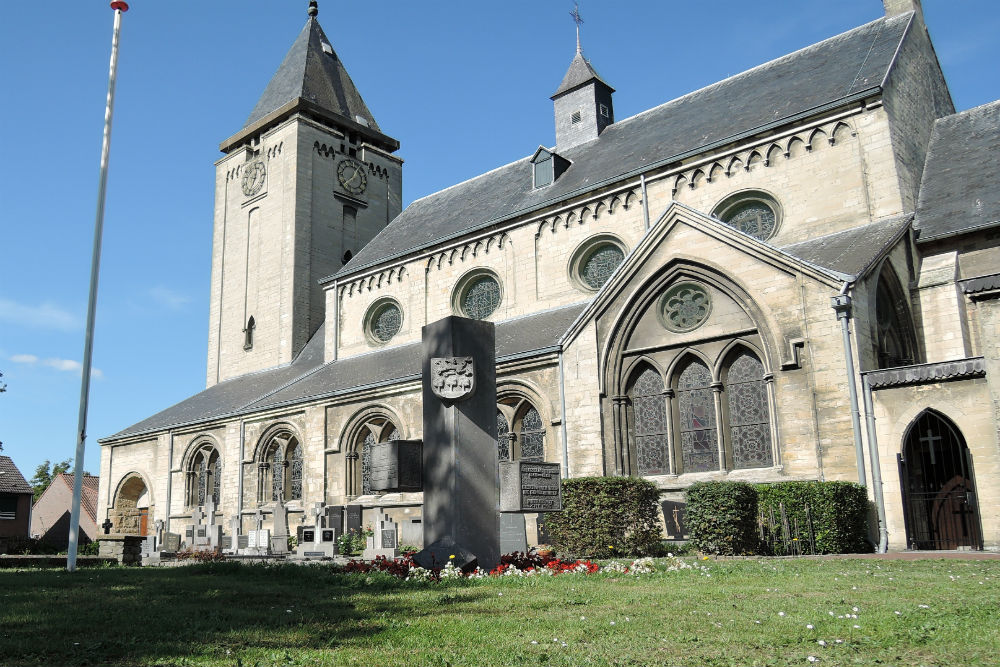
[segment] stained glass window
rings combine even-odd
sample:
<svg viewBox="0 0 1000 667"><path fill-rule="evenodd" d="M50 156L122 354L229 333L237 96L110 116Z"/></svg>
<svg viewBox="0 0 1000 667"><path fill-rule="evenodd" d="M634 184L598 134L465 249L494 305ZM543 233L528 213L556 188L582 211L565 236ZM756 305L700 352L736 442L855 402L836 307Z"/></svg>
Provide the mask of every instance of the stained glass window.
<svg viewBox="0 0 1000 667"><path fill-rule="evenodd" d="M652 368L647 367L634 381L630 394L634 414L633 431L638 471L639 475L669 474L669 459L667 453L667 416L663 382L659 373Z"/></svg>
<svg viewBox="0 0 1000 667"><path fill-rule="evenodd" d="M677 396L680 417L680 436L683 472L705 472L719 469L717 430L713 391L711 387L711 373L705 364L698 360L692 358L679 374Z"/></svg>
<svg viewBox="0 0 1000 667"><path fill-rule="evenodd" d="M497 410L497 434L498 458L502 461L506 461L511 459L510 448L510 432L508 423L503 413Z"/></svg>
<svg viewBox="0 0 1000 667"><path fill-rule="evenodd" d="M767 467L773 465L766 391L763 379L764 372L762 363L756 356L748 351L742 351L730 365L725 390L728 398L729 422L733 455L733 467L737 469Z"/></svg>
<svg viewBox="0 0 1000 667"><path fill-rule="evenodd" d="M693 330L702 324L707 318L711 309L711 299L705 288L695 283L681 283L671 287L661 299L661 312L663 324L670 330L681 333Z"/></svg>
<svg viewBox="0 0 1000 667"><path fill-rule="evenodd" d="M197 505L204 505L206 498L206 490L208 471L208 463L205 455L203 453L199 455L199 460L197 468Z"/></svg>
<svg viewBox="0 0 1000 667"><path fill-rule="evenodd" d="M523 416L521 423L520 444L520 460L527 461L544 461L544 426L539 413L533 406Z"/></svg>
<svg viewBox="0 0 1000 667"><path fill-rule="evenodd" d="M737 229L760 240L765 240L773 235L776 223L776 217L773 209L762 201L753 200L739 205L727 211L722 221Z"/></svg>
<svg viewBox="0 0 1000 667"><path fill-rule="evenodd" d="M583 262L580 271L580 276L584 283L593 289L598 289L604 285L616 268L620 265L624 258L624 253L618 246L609 243L601 245L591 252Z"/></svg>
<svg viewBox="0 0 1000 667"><path fill-rule="evenodd" d="M402 315L398 306L393 303L386 303L379 308L371 319L370 328L372 337L381 342L387 342L398 333L401 327Z"/></svg>
<svg viewBox="0 0 1000 667"><path fill-rule="evenodd" d="M284 494L284 466L283 453L280 444L275 443L268 461L271 472L271 501L283 500Z"/></svg>
<svg viewBox="0 0 1000 667"><path fill-rule="evenodd" d="M221 473L221 461L216 453L215 453L212 468L212 489L213 501L216 507L218 507L220 503Z"/></svg>
<svg viewBox="0 0 1000 667"><path fill-rule="evenodd" d="M484 319L494 312L499 305L501 293L499 284L492 276L484 275L471 281L462 293L460 306L463 313L468 317L475 319Z"/></svg>
<svg viewBox="0 0 1000 667"><path fill-rule="evenodd" d="M289 448L287 456L289 463L290 480L289 480L288 500L300 500L302 497L302 481L303 465L301 448L295 441Z"/></svg>
<svg viewBox="0 0 1000 667"><path fill-rule="evenodd" d="M361 459L362 467L362 495L372 494L371 485L371 449L376 443L374 435L369 431L363 442Z"/></svg>

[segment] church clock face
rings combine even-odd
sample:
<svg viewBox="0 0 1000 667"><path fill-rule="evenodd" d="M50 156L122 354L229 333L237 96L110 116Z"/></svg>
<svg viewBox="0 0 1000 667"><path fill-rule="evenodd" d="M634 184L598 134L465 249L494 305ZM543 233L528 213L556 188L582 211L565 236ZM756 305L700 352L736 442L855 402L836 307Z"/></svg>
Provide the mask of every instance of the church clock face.
<svg viewBox="0 0 1000 667"><path fill-rule="evenodd" d="M367 179L364 165L352 159L344 159L339 164L337 170L338 181L345 190L353 194L358 195L362 194L366 189L367 185Z"/></svg>
<svg viewBox="0 0 1000 667"><path fill-rule="evenodd" d="M262 188L264 184L266 169L262 160L256 160L247 164L244 169L242 179L242 191L247 196L251 196L257 194Z"/></svg>

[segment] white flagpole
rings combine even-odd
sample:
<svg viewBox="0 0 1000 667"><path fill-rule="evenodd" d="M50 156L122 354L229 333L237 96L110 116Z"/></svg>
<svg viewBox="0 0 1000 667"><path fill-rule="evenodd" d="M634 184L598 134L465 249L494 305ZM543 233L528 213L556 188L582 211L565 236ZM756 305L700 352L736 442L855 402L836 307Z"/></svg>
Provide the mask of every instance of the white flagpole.
<svg viewBox="0 0 1000 667"><path fill-rule="evenodd" d="M72 573L76 568L83 476L87 419L97 290L98 285L107 179L118 56L119 38L122 14L129 9L126 2L117 0L109 4L114 11L114 24L100 169L98 196L94 236L82 372L81 389L74 472L74 482L67 559L67 570Z"/></svg>

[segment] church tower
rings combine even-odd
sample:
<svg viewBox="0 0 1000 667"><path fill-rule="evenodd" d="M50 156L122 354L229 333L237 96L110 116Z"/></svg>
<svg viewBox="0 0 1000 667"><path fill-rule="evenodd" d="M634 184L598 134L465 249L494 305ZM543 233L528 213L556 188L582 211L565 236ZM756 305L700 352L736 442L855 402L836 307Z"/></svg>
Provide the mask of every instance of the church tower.
<svg viewBox="0 0 1000 667"><path fill-rule="evenodd" d="M240 131L219 145L224 155L216 164L216 177L207 386L237 376L291 362L324 321L324 294L317 281L334 273L401 211L401 160L394 155L400 143L383 134L317 20L318 8L314 0L309 3L308 20Z"/></svg>

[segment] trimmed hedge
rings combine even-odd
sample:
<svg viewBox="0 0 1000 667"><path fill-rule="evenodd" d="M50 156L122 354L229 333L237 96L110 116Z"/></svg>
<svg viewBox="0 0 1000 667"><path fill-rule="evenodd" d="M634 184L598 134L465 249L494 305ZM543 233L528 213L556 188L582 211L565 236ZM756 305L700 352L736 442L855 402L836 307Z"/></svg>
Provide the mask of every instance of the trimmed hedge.
<svg viewBox="0 0 1000 667"><path fill-rule="evenodd" d="M759 546L757 519L757 492L753 485L745 482L728 482L702 482L691 485L686 492L685 523L690 533L692 541L700 552L721 555L746 555L758 552Z"/></svg>
<svg viewBox="0 0 1000 667"><path fill-rule="evenodd" d="M660 548L661 530L659 519L659 492L656 486L648 480L631 477L587 477L563 480L562 486L564 510L546 514L545 525L559 553L590 557L639 556L656 554Z"/></svg>
<svg viewBox="0 0 1000 667"><path fill-rule="evenodd" d="M743 482L704 482L692 485L687 491L686 522L693 543L701 552L724 555L785 554L785 540L779 539L760 541L759 512L768 518L773 509L775 520L775 535L780 538L783 531L779 505L783 504L791 534L785 539L797 538L801 554L809 551L809 528L810 518L815 539L816 553L860 553L872 551L867 539L868 502L866 487L851 482L784 482L755 485ZM810 517L806 516L806 505L810 511Z"/></svg>
<svg viewBox="0 0 1000 667"><path fill-rule="evenodd" d="M809 543L809 530L805 507L809 506L815 539L816 553L862 553L871 551L871 546L866 539L869 503L866 489L858 483L830 481L826 482L788 482L756 485L759 509L767 516L772 508L780 524L779 503L783 503L793 537L804 545ZM797 518L798 532L794 528ZM774 551L781 552L780 545Z"/></svg>

